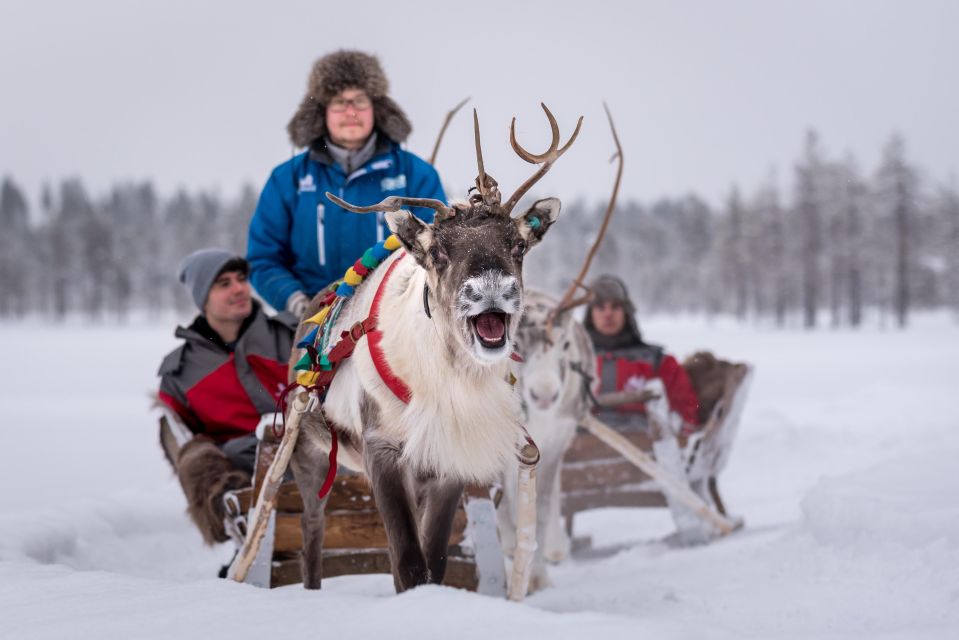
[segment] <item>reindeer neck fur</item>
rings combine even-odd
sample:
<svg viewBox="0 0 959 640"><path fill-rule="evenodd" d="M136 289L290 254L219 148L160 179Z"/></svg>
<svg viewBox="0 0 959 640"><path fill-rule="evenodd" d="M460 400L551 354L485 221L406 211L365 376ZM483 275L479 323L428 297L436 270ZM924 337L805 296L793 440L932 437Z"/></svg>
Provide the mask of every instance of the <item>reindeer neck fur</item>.
<svg viewBox="0 0 959 640"><path fill-rule="evenodd" d="M422 297L428 274L409 256L393 270L379 303L379 328L383 331L382 350L392 370L409 387L412 397L408 405L399 400L382 380L373 363L366 340L362 340L349 365L342 367L330 389L325 406L332 419L342 425L350 425L357 435L387 437L402 447L402 461L418 473L449 477L468 482L487 482L496 479L515 452L520 429L519 396L506 381L509 371L509 360L487 366L476 361L454 337L454 328L447 324L446 314L435 308L431 319L424 313ZM374 294L391 263L399 257L395 255L377 269L376 277L368 280L357 294L351 309L338 320L335 335L368 315ZM371 400L377 405L380 424L361 424L359 404Z"/></svg>

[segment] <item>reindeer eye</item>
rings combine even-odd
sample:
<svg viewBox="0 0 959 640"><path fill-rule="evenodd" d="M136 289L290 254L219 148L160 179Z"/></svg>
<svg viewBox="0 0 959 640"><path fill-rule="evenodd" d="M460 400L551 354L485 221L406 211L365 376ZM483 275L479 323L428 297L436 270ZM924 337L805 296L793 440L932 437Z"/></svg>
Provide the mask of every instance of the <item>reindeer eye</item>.
<svg viewBox="0 0 959 640"><path fill-rule="evenodd" d="M569 340L568 342L567 340L564 344L563 349L564 351L569 349L570 344Z"/></svg>
<svg viewBox="0 0 959 640"><path fill-rule="evenodd" d="M449 263L449 256L435 245L433 245L430 249L430 256L435 267L439 270L444 269Z"/></svg>
<svg viewBox="0 0 959 640"><path fill-rule="evenodd" d="M524 240L520 239L514 246L512 252L512 257L516 259L522 258L525 253L527 249L527 244Z"/></svg>

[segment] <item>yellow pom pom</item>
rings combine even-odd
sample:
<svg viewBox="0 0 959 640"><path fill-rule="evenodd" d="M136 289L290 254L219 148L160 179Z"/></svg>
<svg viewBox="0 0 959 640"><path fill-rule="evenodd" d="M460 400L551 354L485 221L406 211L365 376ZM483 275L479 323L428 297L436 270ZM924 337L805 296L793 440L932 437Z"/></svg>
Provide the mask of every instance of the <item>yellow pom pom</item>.
<svg viewBox="0 0 959 640"><path fill-rule="evenodd" d="M299 373L297 377L297 383L304 386L310 386L314 384L319 376L319 372L308 371L304 371Z"/></svg>
<svg viewBox="0 0 959 640"><path fill-rule="evenodd" d="M361 283L363 279L351 266L345 273L344 280L348 285L355 286Z"/></svg>
<svg viewBox="0 0 959 640"><path fill-rule="evenodd" d="M319 325L324 321L329 311L330 307L324 307L317 313L313 316L307 319L306 322L307 322Z"/></svg>
<svg viewBox="0 0 959 640"><path fill-rule="evenodd" d="M391 251L398 249L401 245L399 238L396 234L391 234L384 242L384 247Z"/></svg>

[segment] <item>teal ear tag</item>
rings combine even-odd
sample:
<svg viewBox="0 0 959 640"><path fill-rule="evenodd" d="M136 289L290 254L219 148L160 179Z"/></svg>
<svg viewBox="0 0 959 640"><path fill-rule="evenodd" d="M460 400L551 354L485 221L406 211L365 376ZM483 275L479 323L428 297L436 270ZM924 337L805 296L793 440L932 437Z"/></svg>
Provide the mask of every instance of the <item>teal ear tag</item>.
<svg viewBox="0 0 959 640"><path fill-rule="evenodd" d="M534 216L529 219L528 222L529 226L533 229L537 229L542 225L541 221L538 217Z"/></svg>

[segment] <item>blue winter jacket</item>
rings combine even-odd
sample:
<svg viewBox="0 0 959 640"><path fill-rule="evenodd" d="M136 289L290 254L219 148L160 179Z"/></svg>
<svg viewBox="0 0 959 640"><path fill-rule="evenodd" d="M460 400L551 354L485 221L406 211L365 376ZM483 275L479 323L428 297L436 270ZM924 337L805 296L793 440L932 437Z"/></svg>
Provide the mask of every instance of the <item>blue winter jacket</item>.
<svg viewBox="0 0 959 640"><path fill-rule="evenodd" d="M257 292L275 309L282 310L293 293L300 291L311 297L332 281L341 278L366 249L390 234L382 213L358 214L346 211L330 202L324 194L328 191L352 204L363 206L374 204L391 195L437 199L447 202L437 171L428 163L391 141L382 139L370 160L347 176L339 165L322 149L314 149L298 155L274 169L262 192L249 228L247 258L251 266L251 281ZM418 208L412 212L427 222L432 222L433 210Z"/></svg>

